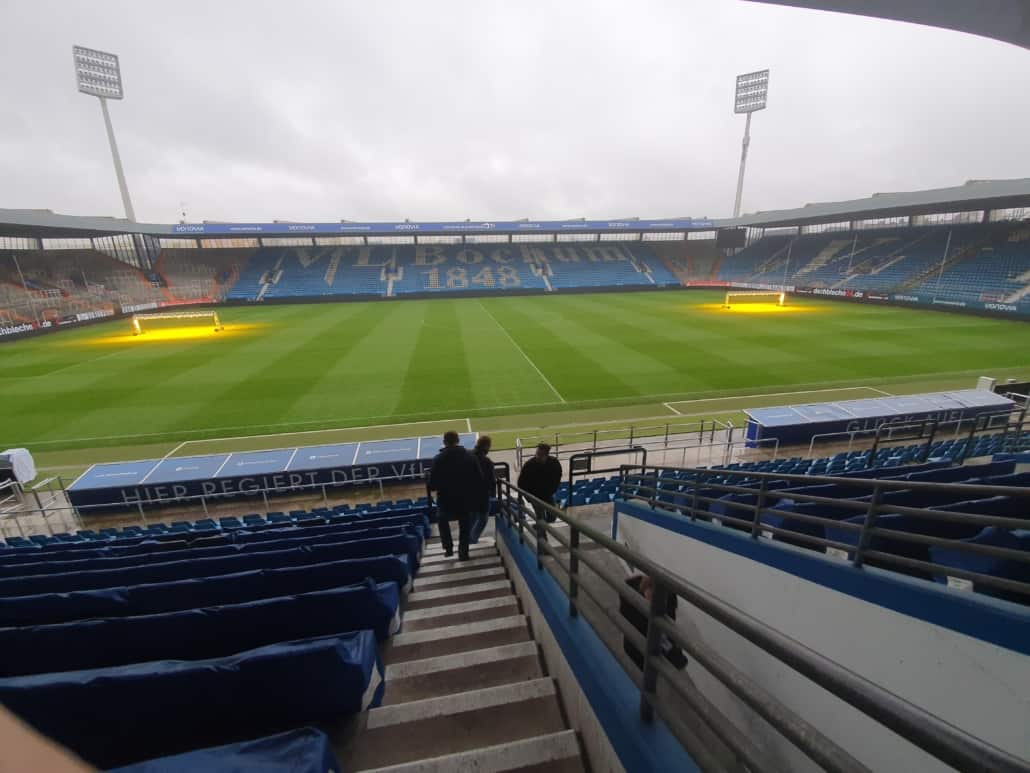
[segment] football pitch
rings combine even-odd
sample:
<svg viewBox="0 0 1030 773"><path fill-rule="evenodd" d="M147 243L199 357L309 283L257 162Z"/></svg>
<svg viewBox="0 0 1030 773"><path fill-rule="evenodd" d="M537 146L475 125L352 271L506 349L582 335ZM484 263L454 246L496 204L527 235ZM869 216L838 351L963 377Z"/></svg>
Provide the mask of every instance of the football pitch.
<svg viewBox="0 0 1030 773"><path fill-rule="evenodd" d="M98 461L285 446L358 438L399 437L437 432L449 426L493 432L498 446L510 446L516 434L689 417L741 418L741 408L974 386L976 376L1030 377L1030 325L1022 322L840 302L792 299L785 308L739 306L729 311L721 309L722 291L672 291L282 305L218 308L225 331L194 330L132 337L128 319L0 345L3 447L29 447L42 467L71 470Z"/></svg>

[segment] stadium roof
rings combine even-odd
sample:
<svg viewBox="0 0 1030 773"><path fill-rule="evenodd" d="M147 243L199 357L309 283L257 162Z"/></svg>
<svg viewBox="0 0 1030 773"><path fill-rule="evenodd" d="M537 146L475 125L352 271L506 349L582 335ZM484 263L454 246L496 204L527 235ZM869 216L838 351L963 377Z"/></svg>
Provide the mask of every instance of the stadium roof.
<svg viewBox="0 0 1030 773"><path fill-rule="evenodd" d="M835 202L809 203L800 208L749 213L735 219L717 220L718 227L738 225L769 227L803 225L894 216L908 216L946 212L974 211L1023 207L1030 207L1030 178L1006 180L971 180L961 186L910 192L896 192L876 193L867 198Z"/></svg>
<svg viewBox="0 0 1030 773"><path fill-rule="evenodd" d="M982 2L967 0L754 0L752 1L867 16L945 28L991 38L1030 49L1030 0L989 0Z"/></svg>
<svg viewBox="0 0 1030 773"><path fill-rule="evenodd" d="M867 198L837 202L811 203L799 208L750 213L734 219L687 218L606 220L401 222L360 223L348 221L329 223L234 223L206 221L202 223L174 224L135 223L121 218L60 215L47 210L0 209L0 235L39 238L85 238L124 233L138 233L171 238L221 237L238 238L268 236L345 236L499 234L612 233L671 232L744 226L763 227L794 226L895 216L906 216L935 213L1030 207L1030 178L1009 180L975 180L956 187L910 192L877 193Z"/></svg>

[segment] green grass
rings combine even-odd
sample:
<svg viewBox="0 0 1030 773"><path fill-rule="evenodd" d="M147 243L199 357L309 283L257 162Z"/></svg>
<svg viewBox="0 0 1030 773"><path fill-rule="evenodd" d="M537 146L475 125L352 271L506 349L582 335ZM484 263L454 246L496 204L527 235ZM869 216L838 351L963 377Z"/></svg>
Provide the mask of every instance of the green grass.
<svg viewBox="0 0 1030 773"><path fill-rule="evenodd" d="M1030 376L1030 325L1021 322L829 301L794 300L794 310L765 314L727 312L717 309L722 293L693 291L220 308L227 332L189 340L123 339L129 323L121 321L0 345L0 392L3 398L3 444L31 448L42 466L73 468L96 461L224 450L230 442L194 443L207 438L247 437L230 447L272 447L337 439L436 433L449 422L495 433L508 446L516 434L677 419L677 414L732 417L749 406L863 396L858 392L752 397L772 392L865 387L899 393L974 385L976 375ZM379 427L327 434L315 430L420 422L433 424ZM286 438L251 436L303 432Z"/></svg>

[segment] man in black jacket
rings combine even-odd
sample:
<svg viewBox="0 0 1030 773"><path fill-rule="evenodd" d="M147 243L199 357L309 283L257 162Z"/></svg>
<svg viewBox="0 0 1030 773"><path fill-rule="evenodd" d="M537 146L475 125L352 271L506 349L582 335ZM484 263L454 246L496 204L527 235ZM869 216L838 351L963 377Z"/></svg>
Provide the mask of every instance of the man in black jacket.
<svg viewBox="0 0 1030 773"><path fill-rule="evenodd" d="M470 540L473 544L477 543L488 522L491 509L491 498L497 494L497 488L493 461L488 456L492 443L490 435L481 435L477 440L473 455L476 462L479 476L470 522Z"/></svg>
<svg viewBox="0 0 1030 773"><path fill-rule="evenodd" d="M551 506L556 506L554 496L561 482L563 471L561 463L554 457L550 455L550 446L546 443L541 443L537 446L535 455L524 464L518 479L518 487L531 494ZM554 515L542 508L538 508L534 503L534 508L538 516L549 522L556 520Z"/></svg>
<svg viewBox="0 0 1030 773"><path fill-rule="evenodd" d="M450 525L450 521L457 521L459 530L459 560L467 560L469 556L469 518L479 480L479 472L474 458L460 443L458 432L448 431L443 436L444 448L434 457L429 479L429 490L437 492L438 518L441 543L447 556L453 556L453 541Z"/></svg>

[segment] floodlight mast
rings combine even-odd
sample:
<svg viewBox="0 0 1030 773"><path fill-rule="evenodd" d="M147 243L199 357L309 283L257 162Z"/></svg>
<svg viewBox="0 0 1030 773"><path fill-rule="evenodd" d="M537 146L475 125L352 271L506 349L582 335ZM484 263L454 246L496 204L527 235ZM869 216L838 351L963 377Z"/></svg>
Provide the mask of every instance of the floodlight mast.
<svg viewBox="0 0 1030 773"><path fill-rule="evenodd" d="M768 89L769 69L736 76L736 84L734 113L746 113L746 119L737 184L733 217L739 217L741 208L742 194L747 155L750 142L750 129L752 113L765 108Z"/></svg>
<svg viewBox="0 0 1030 773"><path fill-rule="evenodd" d="M135 216L124 173L107 104L108 99L124 99L118 56L113 54L79 46L73 46L73 54L78 90L82 93L97 97L100 103L111 153L126 217L130 221L135 221Z"/></svg>

